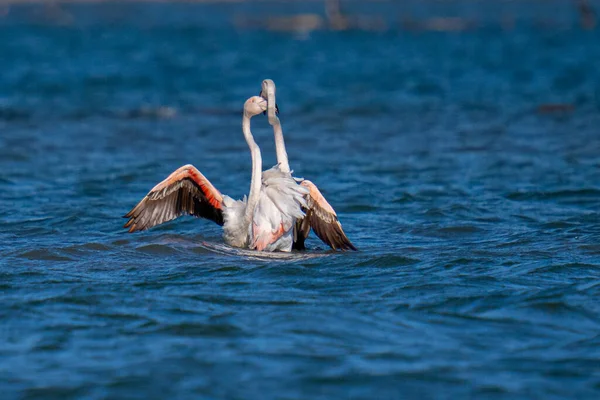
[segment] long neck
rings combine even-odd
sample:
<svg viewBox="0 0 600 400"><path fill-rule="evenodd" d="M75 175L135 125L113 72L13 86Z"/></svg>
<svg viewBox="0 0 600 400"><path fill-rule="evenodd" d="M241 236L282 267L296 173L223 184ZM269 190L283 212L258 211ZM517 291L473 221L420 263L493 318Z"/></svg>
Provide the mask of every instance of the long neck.
<svg viewBox="0 0 600 400"><path fill-rule="evenodd" d="M271 80L267 86L268 106L268 117L270 125L272 125L274 132L277 159L280 169L284 172L290 172L289 163L282 131L281 123L276 114L276 109L275 88L274 84Z"/></svg>
<svg viewBox="0 0 600 400"><path fill-rule="evenodd" d="M279 118L276 116L273 118L277 121L273 124L272 124L274 132L277 160L281 170L284 172L290 172L288 157L285 146L281 124Z"/></svg>
<svg viewBox="0 0 600 400"><path fill-rule="evenodd" d="M250 130L250 117L244 112L242 125L244 136L250 149L252 161L252 174L249 193L246 206L245 217L246 222L249 224L252 220L253 213L258 201L260 193L262 173L262 161L260 149L256 143Z"/></svg>

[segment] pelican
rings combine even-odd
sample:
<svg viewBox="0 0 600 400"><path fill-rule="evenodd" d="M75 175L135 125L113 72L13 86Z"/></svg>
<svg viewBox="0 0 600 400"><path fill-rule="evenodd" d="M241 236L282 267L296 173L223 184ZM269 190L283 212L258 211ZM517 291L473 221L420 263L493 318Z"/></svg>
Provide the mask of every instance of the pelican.
<svg viewBox="0 0 600 400"><path fill-rule="evenodd" d="M252 161L252 172L249 195L242 200L234 200L228 196L221 194L199 170L190 164L180 167L152 189L124 218L130 218L124 226L131 232L145 230L184 215L189 215L209 219L222 226L224 241L231 246L262 251L291 251L293 243L293 235L296 219L305 217L302 208L308 207L305 198L309 191L306 187L299 186L290 175L281 171L277 166L262 173L262 162L260 149L256 143L250 130L250 118L267 111L267 101L259 96L254 96L245 101L242 125L243 133L250 150Z"/></svg>
<svg viewBox="0 0 600 400"><path fill-rule="evenodd" d="M293 248L299 250L305 250L305 241L309 234L311 228L322 241L333 249L348 250L357 250L345 234L334 210L313 182L300 178L292 178L299 182L299 186L305 187L308 191L305 197L306 206L302 206L306 216L298 218L294 230L294 239ZM276 102L275 94L276 90L275 84L270 78L262 81L260 96L267 101L267 111L269 122L273 127L277 159L279 170L287 176L292 177L285 145L281 124L277 115L279 111Z"/></svg>

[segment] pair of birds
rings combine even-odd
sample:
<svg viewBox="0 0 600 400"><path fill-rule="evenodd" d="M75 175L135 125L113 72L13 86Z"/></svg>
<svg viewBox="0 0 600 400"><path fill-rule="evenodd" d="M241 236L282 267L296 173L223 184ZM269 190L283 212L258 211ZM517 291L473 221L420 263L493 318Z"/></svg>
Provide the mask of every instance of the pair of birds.
<svg viewBox="0 0 600 400"><path fill-rule="evenodd" d="M130 219L124 226L131 232L145 230L184 215L206 218L224 227L224 241L231 246L262 251L286 251L306 249L304 244L311 228L322 241L333 249L356 250L344 232L335 212L316 186L310 181L292 177L287 155L275 97L275 83L267 78L262 83L260 95L249 98L244 105L242 129L250 150L252 159L252 174L249 195L242 200L235 200L220 193L200 171L190 164L180 167L152 189L125 217ZM261 153L250 130L251 117L268 113L269 123L273 126L278 164L272 168L263 172Z"/></svg>

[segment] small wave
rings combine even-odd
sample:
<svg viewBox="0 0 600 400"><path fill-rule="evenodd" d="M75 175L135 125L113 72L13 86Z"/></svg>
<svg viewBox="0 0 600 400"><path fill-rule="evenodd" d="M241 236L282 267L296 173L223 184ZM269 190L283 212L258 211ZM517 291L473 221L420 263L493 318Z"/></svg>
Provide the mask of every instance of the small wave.
<svg viewBox="0 0 600 400"><path fill-rule="evenodd" d="M9 122L23 121L27 121L31 119L32 114L26 111L21 109L15 108L0 107L0 120L3 120Z"/></svg>
<svg viewBox="0 0 600 400"><path fill-rule="evenodd" d="M378 210L378 207L372 205L366 204L356 204L358 205L353 205L345 206L343 209L344 212L351 213L369 212Z"/></svg>
<svg viewBox="0 0 600 400"><path fill-rule="evenodd" d="M110 247L104 244L91 242L92 243L87 243L77 247L84 250L102 251L105 251L110 250Z"/></svg>
<svg viewBox="0 0 600 400"><path fill-rule="evenodd" d="M579 263L569 263L565 264L555 264L547 266L541 266L529 271L528 274L553 273L562 273L576 271L582 272L585 271L596 271L600 270L600 265L589 264Z"/></svg>
<svg viewBox="0 0 600 400"><path fill-rule="evenodd" d="M475 226L469 225L459 225L455 226L451 226L439 228L437 231L444 236L460 234L470 234L477 233L482 231L482 229Z"/></svg>
<svg viewBox="0 0 600 400"><path fill-rule="evenodd" d="M412 195L409 193L402 193L401 196L396 198L392 200L392 203L401 204L409 203L413 202L417 200L417 197Z"/></svg>
<svg viewBox="0 0 600 400"><path fill-rule="evenodd" d="M514 214L510 216L516 218L525 222L530 222L535 223L539 222L538 219L535 218L531 216L522 214Z"/></svg>
<svg viewBox="0 0 600 400"><path fill-rule="evenodd" d="M161 244L146 244L148 245L143 245L136 248L136 250L149 254L156 255L170 255L179 253L179 251L172 247L167 245Z"/></svg>
<svg viewBox="0 0 600 400"><path fill-rule="evenodd" d="M33 225L38 225L41 223L52 220L53 217L47 216L42 217L20 218L19 219L8 222L4 222L4 224L9 226L16 227L26 226Z"/></svg>
<svg viewBox="0 0 600 400"><path fill-rule="evenodd" d="M449 261L446 265L447 267L451 267L469 265L479 261L480 260L475 259L460 257L462 258L457 258Z"/></svg>
<svg viewBox="0 0 600 400"><path fill-rule="evenodd" d="M161 325L156 327L156 329L152 330L154 333L158 333L174 335L176 336L199 337L211 336L220 337L236 335L239 335L243 332L237 327L230 324L208 324L192 323L186 322L188 323L173 324L165 326Z"/></svg>
<svg viewBox="0 0 600 400"><path fill-rule="evenodd" d="M391 255L387 255L375 257L365 261L356 264L356 267L377 267L382 268L403 266L417 264L422 260L393 254Z"/></svg>
<svg viewBox="0 0 600 400"><path fill-rule="evenodd" d="M552 222L543 223L541 227L545 229L558 229L562 230L579 226L579 224L569 222L565 221L550 221Z"/></svg>
<svg viewBox="0 0 600 400"><path fill-rule="evenodd" d="M18 257L25 258L30 260L51 261L75 261L74 259L66 256L57 254L51 250L45 249L39 249L37 250L32 250L19 254Z"/></svg>
<svg viewBox="0 0 600 400"><path fill-rule="evenodd" d="M520 237L519 239L511 240L505 242L499 243L494 246L497 248L508 248L517 246L521 246L530 244L534 242L533 239L526 237Z"/></svg>
<svg viewBox="0 0 600 400"><path fill-rule="evenodd" d="M540 201L549 200L564 200L589 199L591 198L600 200L600 190L593 188L585 188L583 189L571 189L552 191L521 191L508 193L505 197L510 200L519 201L536 200Z"/></svg>
<svg viewBox="0 0 600 400"><path fill-rule="evenodd" d="M61 218L53 218L50 224L50 226L57 228L60 227L67 227L71 226L79 221L81 217L79 213L75 213Z"/></svg>
<svg viewBox="0 0 600 400"><path fill-rule="evenodd" d="M579 248L592 254L596 254L596 255L600 254L600 244L593 244L587 245L589 244L585 244L580 246L579 247Z"/></svg>
<svg viewBox="0 0 600 400"><path fill-rule="evenodd" d="M448 215L440 208L429 208L431 209L427 209L423 214L428 217L445 217Z"/></svg>

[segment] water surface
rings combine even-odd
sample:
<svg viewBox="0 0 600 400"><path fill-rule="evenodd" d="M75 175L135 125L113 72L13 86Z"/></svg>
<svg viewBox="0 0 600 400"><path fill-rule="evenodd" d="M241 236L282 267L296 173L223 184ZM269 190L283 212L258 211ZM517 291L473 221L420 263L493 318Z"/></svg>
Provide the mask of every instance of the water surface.
<svg viewBox="0 0 600 400"><path fill-rule="evenodd" d="M2 68L0 80L0 387L7 398L398 398L596 398L600 393L600 131L600 39L598 31L586 32L568 24L554 30L520 21L509 31L494 24L458 33L402 30L293 33L234 28L232 8L181 4L144 7L67 6L71 18L49 21L29 7L15 8L0 21ZM267 76L275 80L292 169L321 187L359 253L333 253L312 237L309 253L274 259L223 248L218 225L186 217L141 234L126 234L122 217L151 187L181 165L192 162L222 192L238 198L248 192L251 161L240 129L242 104ZM252 125L267 167L275 163L272 133L265 117L256 117ZM243 4L241 12L262 12Z"/></svg>

